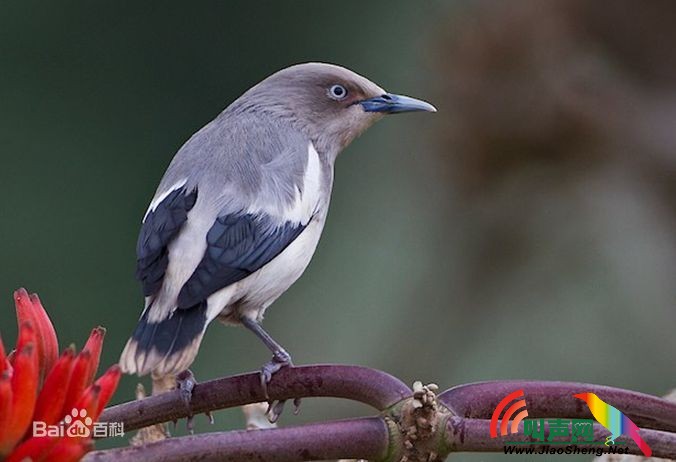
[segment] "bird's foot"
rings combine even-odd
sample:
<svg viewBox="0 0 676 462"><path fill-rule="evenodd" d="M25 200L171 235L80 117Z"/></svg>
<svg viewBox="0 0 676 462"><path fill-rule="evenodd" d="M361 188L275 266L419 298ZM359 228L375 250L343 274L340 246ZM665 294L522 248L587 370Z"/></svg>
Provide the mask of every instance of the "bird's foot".
<svg viewBox="0 0 676 462"><path fill-rule="evenodd" d="M181 399L185 407L190 411L192 410L190 404L192 397L192 392L197 382L191 370L187 369L177 375L176 379L177 383L177 388L179 391ZM194 432L194 417L191 411L186 420L186 427L192 435ZM209 420L213 420L212 415Z"/></svg>
<svg viewBox="0 0 676 462"><path fill-rule="evenodd" d="M289 366L293 366L291 357L285 350L276 350L270 362L266 363L261 369L261 386L265 396L268 401L268 408L265 414L271 423L275 423L283 412L286 400L276 401L270 400L268 389L268 385L271 381L274 374L283 368ZM294 400L295 411L294 409L294 415L299 414L300 398Z"/></svg>
<svg viewBox="0 0 676 462"><path fill-rule="evenodd" d="M261 384L265 398L269 401L268 385L271 381L273 375L286 366L293 366L291 356L285 350L278 350L274 352L272 359L269 362L262 366L260 374Z"/></svg>

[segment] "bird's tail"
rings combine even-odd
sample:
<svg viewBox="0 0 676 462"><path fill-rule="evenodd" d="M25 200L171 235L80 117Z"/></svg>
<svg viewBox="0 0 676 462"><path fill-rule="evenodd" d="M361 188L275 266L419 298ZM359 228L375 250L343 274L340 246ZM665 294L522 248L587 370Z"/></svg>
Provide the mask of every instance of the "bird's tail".
<svg viewBox="0 0 676 462"><path fill-rule="evenodd" d="M206 303L189 309L177 309L166 319L155 322L149 321L150 306L143 313L132 336L128 341L122 353L119 364L124 372L130 374L145 375L152 372L154 377L160 377L176 375L189 367L196 357L207 324L206 309Z"/></svg>
<svg viewBox="0 0 676 462"><path fill-rule="evenodd" d="M634 441L638 446L643 453L645 457L651 457L652 453L651 449L646 442L642 438L639 433L639 428L632 422L628 420L629 435Z"/></svg>

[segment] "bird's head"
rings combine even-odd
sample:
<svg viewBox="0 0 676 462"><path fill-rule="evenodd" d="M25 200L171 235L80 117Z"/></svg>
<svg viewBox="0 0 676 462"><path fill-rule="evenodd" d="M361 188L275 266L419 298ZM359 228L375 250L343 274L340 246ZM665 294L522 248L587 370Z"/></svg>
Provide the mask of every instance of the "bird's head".
<svg viewBox="0 0 676 462"><path fill-rule="evenodd" d="M305 132L312 140L318 150L334 156L376 121L386 114L418 111L437 112L432 105L423 101L408 97L389 93L371 81L347 69L335 65L319 63L306 63L292 66L282 70L265 79L242 96L235 106L247 110L259 110L287 120Z"/></svg>
<svg viewBox="0 0 676 462"><path fill-rule="evenodd" d="M591 393L580 393L572 395L574 396L574 397L584 401L587 402L591 399Z"/></svg>

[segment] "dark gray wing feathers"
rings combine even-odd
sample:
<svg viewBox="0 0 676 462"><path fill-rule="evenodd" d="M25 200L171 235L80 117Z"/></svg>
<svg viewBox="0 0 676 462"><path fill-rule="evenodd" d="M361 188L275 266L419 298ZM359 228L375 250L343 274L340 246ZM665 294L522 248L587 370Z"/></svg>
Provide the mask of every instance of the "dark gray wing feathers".
<svg viewBox="0 0 676 462"><path fill-rule="evenodd" d="M193 208L197 199L197 188L188 192L185 187L174 190L146 216L137 241L137 262L136 277L142 284L144 296L154 295L160 289L168 264L168 252L167 247L179 232L181 228L186 221L188 212Z"/></svg>
<svg viewBox="0 0 676 462"><path fill-rule="evenodd" d="M182 288L178 297L178 309L187 309L199 304L213 293L250 275L269 262L286 248L306 227L298 223L280 222L265 215L256 215L249 213L239 213L219 216L207 234L207 247L204 257L192 275Z"/></svg>

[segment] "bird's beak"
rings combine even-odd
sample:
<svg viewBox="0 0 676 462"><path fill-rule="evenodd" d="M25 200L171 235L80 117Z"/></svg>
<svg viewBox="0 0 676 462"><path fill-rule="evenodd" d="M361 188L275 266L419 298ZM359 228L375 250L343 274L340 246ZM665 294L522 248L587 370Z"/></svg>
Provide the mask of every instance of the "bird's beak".
<svg viewBox="0 0 676 462"><path fill-rule="evenodd" d="M419 111L432 112L437 112L436 108L432 105L424 101L406 96L387 93L382 95L359 101L365 112L389 113L387 114Z"/></svg>
<svg viewBox="0 0 676 462"><path fill-rule="evenodd" d="M585 393L580 393L578 394L577 394L572 395L576 398L586 401L587 394Z"/></svg>

